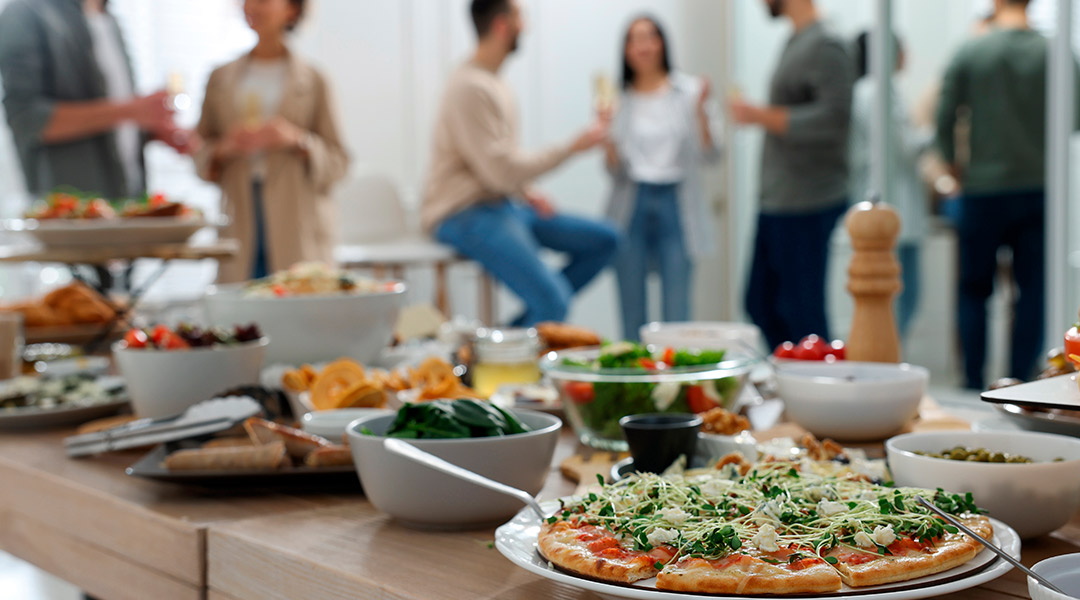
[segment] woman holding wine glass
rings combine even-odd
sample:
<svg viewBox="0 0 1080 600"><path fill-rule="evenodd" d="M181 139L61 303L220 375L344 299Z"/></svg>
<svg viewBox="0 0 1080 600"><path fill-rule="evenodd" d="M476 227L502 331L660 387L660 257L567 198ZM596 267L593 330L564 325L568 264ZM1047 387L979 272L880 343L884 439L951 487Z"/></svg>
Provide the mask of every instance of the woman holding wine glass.
<svg viewBox="0 0 1080 600"><path fill-rule="evenodd" d="M689 321L693 264L695 259L713 250L712 216L707 209L702 175L704 167L717 161L719 156L712 116L718 112L711 101L708 81L674 72L666 37L658 21L648 16L633 20L625 36L622 60L622 93L612 119L610 141L607 146L607 165L614 184L608 208L609 217L623 230L625 238L616 262L625 338L638 340L640 327L646 323L648 313L646 280L650 270L658 271L662 282L662 314L665 321Z"/></svg>
<svg viewBox="0 0 1080 600"><path fill-rule="evenodd" d="M328 191L347 171L348 158L341 141L330 90L321 74L287 49L287 36L303 15L306 0L244 0L243 9L248 24L259 37L251 52L215 70L210 76L197 131L204 143L196 158L199 176L222 186L224 211L231 220L223 234L241 240L239 259L222 265L217 280L228 282L260 277L302 261L333 262L334 212Z"/></svg>

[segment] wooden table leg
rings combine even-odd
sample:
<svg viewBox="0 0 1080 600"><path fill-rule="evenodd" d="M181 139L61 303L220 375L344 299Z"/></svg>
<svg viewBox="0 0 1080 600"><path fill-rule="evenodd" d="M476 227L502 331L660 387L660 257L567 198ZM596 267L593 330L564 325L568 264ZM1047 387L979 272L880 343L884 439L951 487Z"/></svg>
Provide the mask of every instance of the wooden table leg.
<svg viewBox="0 0 1080 600"><path fill-rule="evenodd" d="M452 318L447 286L447 262L440 261L435 263L434 267L435 275L435 300L436 306L441 313L448 319Z"/></svg>
<svg viewBox="0 0 1080 600"><path fill-rule="evenodd" d="M404 281L405 277L405 267L401 264L396 264L391 267L390 271L392 278L398 281Z"/></svg>

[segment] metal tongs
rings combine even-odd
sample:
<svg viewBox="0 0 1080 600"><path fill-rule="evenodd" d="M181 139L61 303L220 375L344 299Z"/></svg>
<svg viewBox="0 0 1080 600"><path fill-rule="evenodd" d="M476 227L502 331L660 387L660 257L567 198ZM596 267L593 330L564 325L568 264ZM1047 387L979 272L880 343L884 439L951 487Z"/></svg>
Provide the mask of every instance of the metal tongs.
<svg viewBox="0 0 1080 600"><path fill-rule="evenodd" d="M68 457L77 457L186 439L227 430L262 412L262 407L254 399L244 396L234 396L204 401L192 406L180 415L153 419L142 419L103 431L67 437L64 441Z"/></svg>

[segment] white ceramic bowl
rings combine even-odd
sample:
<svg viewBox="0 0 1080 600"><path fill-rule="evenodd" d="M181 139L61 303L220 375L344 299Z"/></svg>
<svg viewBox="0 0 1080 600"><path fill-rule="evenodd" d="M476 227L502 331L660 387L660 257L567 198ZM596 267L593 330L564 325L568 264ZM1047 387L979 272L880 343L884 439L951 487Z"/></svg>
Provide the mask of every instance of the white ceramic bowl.
<svg viewBox="0 0 1080 600"><path fill-rule="evenodd" d="M255 322L272 341L265 359L270 363L297 365L349 357L366 364L375 360L391 340L399 311L406 297L404 284L398 283L392 291L369 293L284 297L245 297L242 284L212 288L204 299L210 320L215 325L230 326L235 323Z"/></svg>
<svg viewBox="0 0 1080 600"><path fill-rule="evenodd" d="M323 437L335 443L342 443L347 428L350 423L358 419L370 416L396 414L394 410L373 408L346 408L340 409L308 412L301 418L301 427L306 432Z"/></svg>
<svg viewBox="0 0 1080 600"><path fill-rule="evenodd" d="M642 343L661 347L706 349L711 350L734 350L744 353L750 348L757 349L762 342L762 335L759 328L751 324L735 322L653 322L641 327L639 333Z"/></svg>
<svg viewBox="0 0 1080 600"><path fill-rule="evenodd" d="M904 364L868 363L841 361L833 363L802 361L792 361L777 365L778 391L792 420L818 437L827 437L842 441L863 441L880 440L898 432L916 416L929 379L926 368Z"/></svg>
<svg viewBox="0 0 1080 600"><path fill-rule="evenodd" d="M387 452L383 446L383 436L395 418L394 414L363 417L348 425L347 433L355 464L366 495L375 507L407 525L428 528L464 528L484 526L506 520L522 508L522 503L512 498L441 473L403 457ZM462 467L534 495L538 494L551 470L552 460L562 423L556 416L525 410L509 410L513 415L533 430L527 433L496 437L440 440L434 439L404 440L421 449ZM375 436L360 433L366 426Z"/></svg>
<svg viewBox="0 0 1080 600"><path fill-rule="evenodd" d="M1047 588L1031 577L1027 577L1029 593L1033 600L1075 600L1080 599L1080 552L1053 557L1036 563L1031 569L1048 580L1068 595L1057 593Z"/></svg>
<svg viewBox="0 0 1080 600"><path fill-rule="evenodd" d="M1080 507L1080 439L1060 435L1029 432L966 432L945 431L905 434L886 441L887 458L894 481L899 485L934 489L939 487L957 493L972 492L977 505L988 511L991 516L1007 523L1026 539L1050 533L1067 523ZM959 445L1026 456L1037 462L1029 464L1009 464L956 461L916 455L915 451L936 453ZM1058 457L1065 459L1061 462L1051 462Z"/></svg>
<svg viewBox="0 0 1080 600"><path fill-rule="evenodd" d="M120 374L125 380L135 414L140 417L157 418L180 414L193 404L209 399L215 395L237 386L257 384L269 340L265 336L259 340L231 346L219 346L181 350L129 349L121 342L114 345L112 352Z"/></svg>

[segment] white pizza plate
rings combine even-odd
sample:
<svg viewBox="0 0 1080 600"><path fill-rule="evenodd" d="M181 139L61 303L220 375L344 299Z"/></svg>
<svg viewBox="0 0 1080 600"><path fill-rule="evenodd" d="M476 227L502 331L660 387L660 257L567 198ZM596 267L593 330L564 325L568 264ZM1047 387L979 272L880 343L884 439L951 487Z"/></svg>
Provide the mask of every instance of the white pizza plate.
<svg viewBox="0 0 1080 600"><path fill-rule="evenodd" d="M585 579L556 569L538 553L537 544L540 520L531 509L526 508L495 531L495 547L513 563L539 576L580 589L594 592L605 598L614 599L675 600L713 600L719 598L746 598L749 596L721 595L707 595L662 591L655 589L655 579L644 580L631 585L620 585ZM852 598L864 598L876 600L911 600L929 598L974 587L1000 577L1012 569L1010 565L985 548L969 563L946 572L905 582L856 589L845 586L838 592L817 596L792 596L801 600L836 600ZM1015 531L1000 521L990 518L994 531L993 542L1014 557L1019 558L1021 545L1019 537ZM541 503L546 513L552 513L559 508L558 500Z"/></svg>
<svg viewBox="0 0 1080 600"><path fill-rule="evenodd" d="M213 224L200 216L190 217L149 217L81 220L73 219L11 219L2 222L3 228L10 231L23 231L29 233L45 246L56 247L89 246L113 246L183 243L200 229Z"/></svg>

